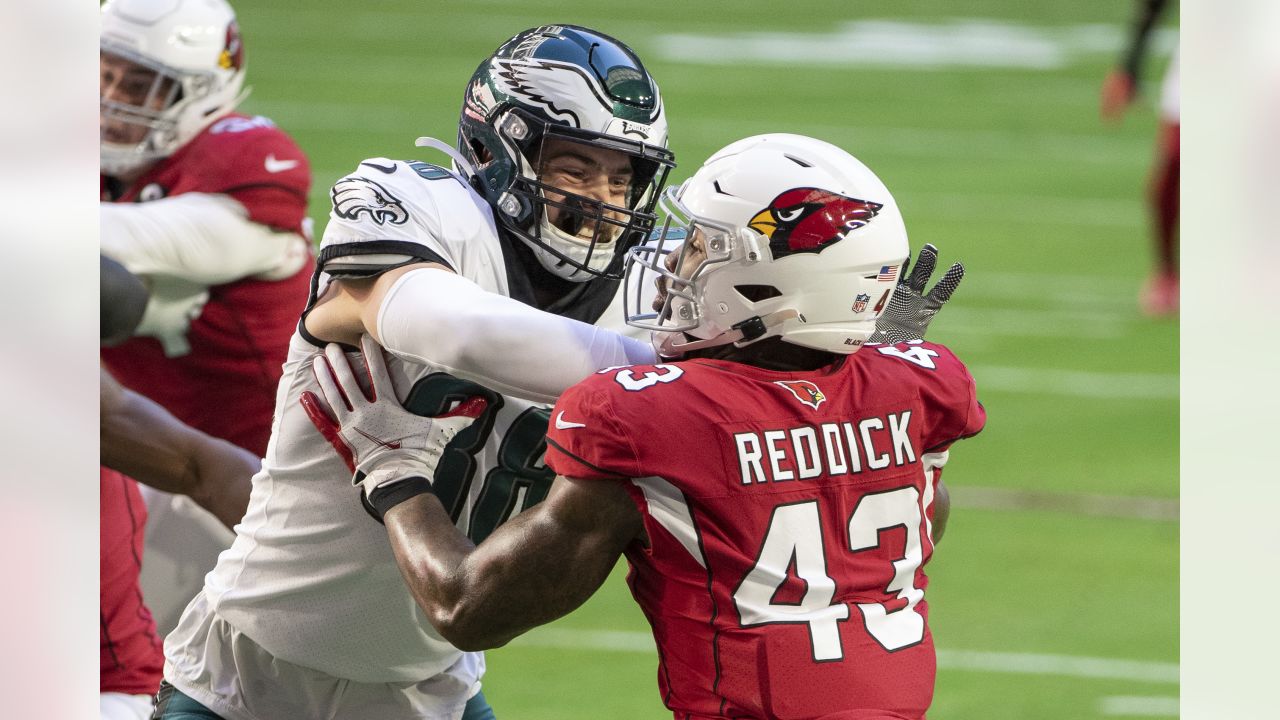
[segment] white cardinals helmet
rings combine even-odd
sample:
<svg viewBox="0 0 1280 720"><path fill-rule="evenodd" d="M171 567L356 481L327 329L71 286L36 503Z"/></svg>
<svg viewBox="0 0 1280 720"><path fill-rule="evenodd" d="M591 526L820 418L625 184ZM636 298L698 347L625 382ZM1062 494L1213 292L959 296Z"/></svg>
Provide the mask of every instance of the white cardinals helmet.
<svg viewBox="0 0 1280 720"><path fill-rule="evenodd" d="M666 219L649 243L633 249L627 258L627 323L653 331L655 345L664 357L677 357L690 350L733 343L740 346L779 335L785 342L834 353L855 353L874 331L876 320L889 302L909 250L907 234L896 202L882 181L860 161L835 145L796 134L766 134L740 140L715 153L688 181L665 192L660 205ZM639 279L655 273L666 291L651 311L643 289L654 286ZM666 255L679 250L679 261L669 270Z"/></svg>
<svg viewBox="0 0 1280 720"><path fill-rule="evenodd" d="M125 173L176 151L214 121L233 110L243 98L244 54L234 12L225 0L109 0L102 6L100 43L102 70L100 102L102 172L113 175Z"/></svg>

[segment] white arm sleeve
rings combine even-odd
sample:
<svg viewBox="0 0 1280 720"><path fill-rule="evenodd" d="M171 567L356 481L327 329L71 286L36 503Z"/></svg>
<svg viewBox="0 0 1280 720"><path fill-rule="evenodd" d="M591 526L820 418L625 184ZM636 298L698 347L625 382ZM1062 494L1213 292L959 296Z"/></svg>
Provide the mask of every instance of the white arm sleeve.
<svg viewBox="0 0 1280 720"><path fill-rule="evenodd" d="M443 269L427 268L407 272L394 283L378 308L377 329L383 348L407 361L430 363L460 377L478 382L499 392L551 404L565 390L600 369L622 365L655 363L656 355L652 345L588 324L538 310L507 297L486 291L472 281Z"/></svg>
<svg viewBox="0 0 1280 720"><path fill-rule="evenodd" d="M101 251L137 275L174 277L205 286L220 284L248 276L261 276L265 279L284 278L296 272L306 261L306 241L295 233L275 231L264 225L251 221L244 206L229 196L219 194L188 193L144 203L100 203Z"/></svg>

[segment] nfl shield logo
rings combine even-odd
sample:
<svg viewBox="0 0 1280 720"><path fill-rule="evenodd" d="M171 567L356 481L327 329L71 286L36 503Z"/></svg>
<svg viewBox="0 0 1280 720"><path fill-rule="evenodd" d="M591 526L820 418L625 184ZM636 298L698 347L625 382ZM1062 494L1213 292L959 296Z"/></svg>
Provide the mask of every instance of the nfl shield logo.
<svg viewBox="0 0 1280 720"><path fill-rule="evenodd" d="M857 313L864 312L870 300L869 294L864 293L859 293L856 297L852 307L852 310Z"/></svg>

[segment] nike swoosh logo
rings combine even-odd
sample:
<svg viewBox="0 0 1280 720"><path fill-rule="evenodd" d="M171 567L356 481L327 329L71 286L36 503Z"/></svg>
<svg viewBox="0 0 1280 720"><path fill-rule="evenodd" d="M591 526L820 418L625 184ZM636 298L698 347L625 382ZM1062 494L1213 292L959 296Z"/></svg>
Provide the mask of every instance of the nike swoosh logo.
<svg viewBox="0 0 1280 720"><path fill-rule="evenodd" d="M386 174L393 174L397 169L395 165L389 166L384 166L370 162L362 162L361 165L370 167L380 171Z"/></svg>
<svg viewBox="0 0 1280 720"><path fill-rule="evenodd" d="M555 419L555 427L559 430L587 427L584 423L569 422L563 419L564 412L562 410Z"/></svg>
<svg viewBox="0 0 1280 720"><path fill-rule="evenodd" d="M387 442L373 436L355 427L355 431L372 442L386 448L395 450L401 448L401 443L397 441L393 442Z"/></svg>
<svg viewBox="0 0 1280 720"><path fill-rule="evenodd" d="M301 162L295 159L289 160L281 160L276 158L274 154L270 154L265 158L264 165L266 170L271 173L277 173L286 171L297 167Z"/></svg>

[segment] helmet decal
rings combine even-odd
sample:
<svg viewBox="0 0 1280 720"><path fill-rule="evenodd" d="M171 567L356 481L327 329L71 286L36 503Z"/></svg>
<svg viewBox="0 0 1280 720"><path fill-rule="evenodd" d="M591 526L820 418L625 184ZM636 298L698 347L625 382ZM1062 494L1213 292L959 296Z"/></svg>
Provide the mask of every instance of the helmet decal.
<svg viewBox="0 0 1280 720"><path fill-rule="evenodd" d="M771 250L775 258L795 253L818 253L825 247L841 239L850 231L864 226L879 213L884 204L850 197L815 188L791 188L780 194L764 209L752 218L748 226L769 238Z"/></svg>
<svg viewBox="0 0 1280 720"><path fill-rule="evenodd" d="M909 252L906 228L891 192L874 172L847 151L819 139L794 134L770 133L741 139L713 154L688 180L662 194L659 210L663 216L655 241L628 250L623 301L626 323L651 332L659 357L674 358L730 345L741 348L773 338L798 346L836 354L853 354L875 332L875 323L894 296L894 283ZM794 384L786 387L813 407L819 401Z"/></svg>
<svg viewBox="0 0 1280 720"><path fill-rule="evenodd" d="M500 91L518 98L527 104L545 109L550 116L576 128L584 126L582 120L572 109L558 107L553 99L544 94L543 88L554 90L561 97L575 98L582 97L585 91L591 93L603 107L608 107L612 105L594 79L574 64L542 60L522 61L518 60L494 59L495 71L493 76Z"/></svg>
<svg viewBox="0 0 1280 720"><path fill-rule="evenodd" d="M233 69L237 70L243 68L244 53L237 21L233 20L227 26L224 48L218 57L218 65L223 69L229 70Z"/></svg>

